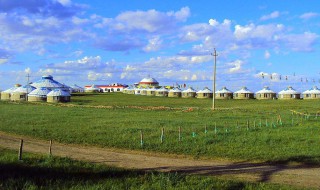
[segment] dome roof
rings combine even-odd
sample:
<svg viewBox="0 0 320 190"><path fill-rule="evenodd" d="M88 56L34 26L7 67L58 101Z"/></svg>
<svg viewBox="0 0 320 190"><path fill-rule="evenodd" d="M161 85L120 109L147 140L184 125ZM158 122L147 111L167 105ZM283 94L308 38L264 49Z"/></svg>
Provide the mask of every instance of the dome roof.
<svg viewBox="0 0 320 190"><path fill-rule="evenodd" d="M302 93L305 94L320 94L320 90L316 87L318 86L314 86L314 87Z"/></svg>
<svg viewBox="0 0 320 190"><path fill-rule="evenodd" d="M154 87L150 88L147 88L146 91L154 91L158 90Z"/></svg>
<svg viewBox="0 0 320 190"><path fill-rule="evenodd" d="M161 88L156 90L158 92L168 92L168 88L167 90L164 86L162 87Z"/></svg>
<svg viewBox="0 0 320 190"><path fill-rule="evenodd" d="M2 92L5 93L11 93L19 87L13 87L4 91Z"/></svg>
<svg viewBox="0 0 320 190"><path fill-rule="evenodd" d="M59 89L55 89L53 90L46 95L48 96L71 96L69 92Z"/></svg>
<svg viewBox="0 0 320 190"><path fill-rule="evenodd" d="M181 92L187 93L194 92L197 92L191 87L189 87L189 88Z"/></svg>
<svg viewBox="0 0 320 190"><path fill-rule="evenodd" d="M179 88L175 87L177 88L174 88L168 91L171 92L182 92Z"/></svg>
<svg viewBox="0 0 320 190"><path fill-rule="evenodd" d="M251 94L254 92L248 91L250 90L246 88L248 87L242 87L241 89L233 93L244 94L249 94L247 93Z"/></svg>
<svg viewBox="0 0 320 190"><path fill-rule="evenodd" d="M301 93L295 90L290 86L288 87L284 90L281 91L277 94L299 94Z"/></svg>
<svg viewBox="0 0 320 190"><path fill-rule="evenodd" d="M275 94L275 92L270 89L270 88L266 86L261 90L256 92L256 94L268 94L266 93L272 94L270 93Z"/></svg>
<svg viewBox="0 0 320 190"><path fill-rule="evenodd" d="M11 92L14 93L29 93L35 89L36 88L30 85L24 85L26 86L22 86L18 88L17 88L13 91Z"/></svg>
<svg viewBox="0 0 320 190"><path fill-rule="evenodd" d="M214 93L207 87L206 86L203 90L200 90L196 93Z"/></svg>
<svg viewBox="0 0 320 190"><path fill-rule="evenodd" d="M234 93L225 87L223 87L223 88L215 92L219 94L228 93Z"/></svg>
<svg viewBox="0 0 320 190"><path fill-rule="evenodd" d="M144 78L138 83L141 84L159 84L157 80L153 78L149 77L145 78Z"/></svg>
<svg viewBox="0 0 320 190"><path fill-rule="evenodd" d="M52 79L54 78L50 75L45 75L41 77L43 78L31 84L33 86L37 88L45 87L50 88L62 88L66 87L66 86Z"/></svg>
<svg viewBox="0 0 320 190"><path fill-rule="evenodd" d="M38 88L32 91L27 95L29 96L33 96L42 97L46 97L49 92L51 92L51 90L47 88L43 87L42 88Z"/></svg>

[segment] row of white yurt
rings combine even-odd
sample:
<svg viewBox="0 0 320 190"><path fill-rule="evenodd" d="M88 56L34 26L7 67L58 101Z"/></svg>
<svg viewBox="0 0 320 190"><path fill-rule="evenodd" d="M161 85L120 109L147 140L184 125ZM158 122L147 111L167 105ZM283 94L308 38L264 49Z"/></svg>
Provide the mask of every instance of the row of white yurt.
<svg viewBox="0 0 320 190"><path fill-rule="evenodd" d="M8 89L1 92L1 100L10 100L11 98L11 93L18 88L22 86L20 84L16 84L15 86L14 84L14 87Z"/></svg>
<svg viewBox="0 0 320 190"><path fill-rule="evenodd" d="M12 91L10 100L13 101L26 101L27 99L27 95L31 92L36 89L36 88L30 85L24 85L26 86L22 86L18 88L13 91Z"/></svg>

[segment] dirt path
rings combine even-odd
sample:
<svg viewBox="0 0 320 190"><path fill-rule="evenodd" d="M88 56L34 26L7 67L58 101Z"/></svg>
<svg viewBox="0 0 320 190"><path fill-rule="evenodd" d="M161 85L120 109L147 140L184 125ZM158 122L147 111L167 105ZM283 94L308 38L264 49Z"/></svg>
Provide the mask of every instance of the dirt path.
<svg viewBox="0 0 320 190"><path fill-rule="evenodd" d="M209 175L220 176L224 178L235 179L239 179L247 181L264 182L287 184L296 186L320 188L320 166L310 166L294 164L283 164L273 165L266 163L233 162L209 160L196 160L185 158L154 154L135 151L129 151L95 147L91 146L84 146L56 143L54 141L52 148L52 152L54 156L69 157L78 160L82 160L97 163L101 163L118 167L146 170L154 170L163 172L176 171L190 174ZM20 138L24 140L24 151L44 154L48 154L49 146L49 142L47 141L33 139L29 137L24 137L0 132L0 146L6 148L18 150L20 142Z"/></svg>

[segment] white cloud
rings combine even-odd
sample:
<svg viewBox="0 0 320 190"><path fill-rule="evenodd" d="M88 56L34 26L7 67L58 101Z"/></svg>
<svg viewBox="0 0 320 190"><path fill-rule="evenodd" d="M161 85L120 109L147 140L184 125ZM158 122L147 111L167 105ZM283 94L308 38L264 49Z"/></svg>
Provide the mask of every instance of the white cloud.
<svg viewBox="0 0 320 190"><path fill-rule="evenodd" d="M231 66L231 68L229 68L228 72L231 73L237 73L242 72L242 65L245 63L241 60L235 60L235 61L227 63L227 65Z"/></svg>
<svg viewBox="0 0 320 190"><path fill-rule="evenodd" d="M9 59L4 58L0 58L0 65L7 63Z"/></svg>
<svg viewBox="0 0 320 190"><path fill-rule="evenodd" d="M264 54L264 58L267 59L269 59L271 56L270 52L267 50L266 50Z"/></svg>
<svg viewBox="0 0 320 190"><path fill-rule="evenodd" d="M308 20L312 18L318 17L319 15L319 13L309 12L307 13L305 13L301 15L300 16L301 19Z"/></svg>
<svg viewBox="0 0 320 190"><path fill-rule="evenodd" d="M264 20L263 21L277 18L280 16L280 12L279 11L275 11L269 14L270 15L265 15L260 18L260 20Z"/></svg>
<svg viewBox="0 0 320 190"><path fill-rule="evenodd" d="M164 42L159 38L161 37L157 36L156 37L149 39L148 43L149 41L148 45L143 48L144 51L146 52L150 52L159 50L162 46L162 42Z"/></svg>
<svg viewBox="0 0 320 190"><path fill-rule="evenodd" d="M113 74L111 73L99 73L91 71L89 71L87 76L88 80L92 81L103 80L109 80L107 79L112 78Z"/></svg>

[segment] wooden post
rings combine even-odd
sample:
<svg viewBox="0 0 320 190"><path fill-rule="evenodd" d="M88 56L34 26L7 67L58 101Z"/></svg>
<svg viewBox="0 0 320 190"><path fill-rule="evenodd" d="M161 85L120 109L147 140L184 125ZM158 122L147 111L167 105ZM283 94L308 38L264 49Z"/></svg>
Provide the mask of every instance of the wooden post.
<svg viewBox="0 0 320 190"><path fill-rule="evenodd" d="M179 125L179 142L181 142L181 127Z"/></svg>
<svg viewBox="0 0 320 190"><path fill-rule="evenodd" d="M23 139L20 140L20 145L18 155L18 160L22 160L23 146Z"/></svg>
<svg viewBox="0 0 320 190"><path fill-rule="evenodd" d="M164 137L164 128L162 128L161 135L161 143L163 143Z"/></svg>
<svg viewBox="0 0 320 190"><path fill-rule="evenodd" d="M141 129L140 134L140 138L141 136L140 140L142 140L140 142L142 148L144 143L143 140L143 133Z"/></svg>
<svg viewBox="0 0 320 190"><path fill-rule="evenodd" d="M49 155L51 158L52 154L52 140L50 140L49 151Z"/></svg>
<svg viewBox="0 0 320 190"><path fill-rule="evenodd" d="M249 120L247 120L247 131L249 131Z"/></svg>

